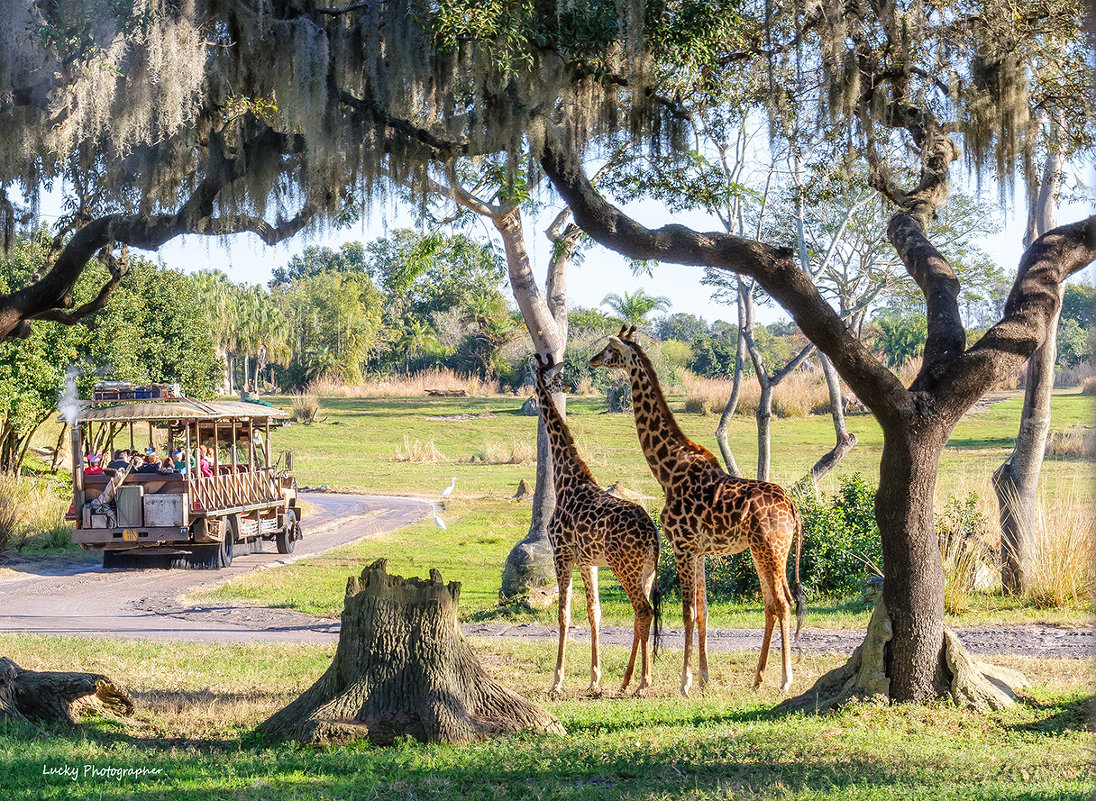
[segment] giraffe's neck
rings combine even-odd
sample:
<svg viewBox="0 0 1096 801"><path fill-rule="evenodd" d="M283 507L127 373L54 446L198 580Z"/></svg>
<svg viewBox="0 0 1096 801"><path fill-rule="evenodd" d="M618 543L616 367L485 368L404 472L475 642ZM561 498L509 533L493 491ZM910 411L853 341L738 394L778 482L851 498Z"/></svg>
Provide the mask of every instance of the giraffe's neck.
<svg viewBox="0 0 1096 801"><path fill-rule="evenodd" d="M581 483L596 483L588 467L578 454L573 438L568 427L560 415L542 378L538 375L535 383L542 416L550 444L555 487L557 496L566 488Z"/></svg>
<svg viewBox="0 0 1096 801"><path fill-rule="evenodd" d="M664 488L673 483L674 467L682 461L703 458L718 467L718 462L709 451L687 438L678 425L661 390L655 370L646 355L637 350L628 367L632 390L634 414L641 447L655 477Z"/></svg>

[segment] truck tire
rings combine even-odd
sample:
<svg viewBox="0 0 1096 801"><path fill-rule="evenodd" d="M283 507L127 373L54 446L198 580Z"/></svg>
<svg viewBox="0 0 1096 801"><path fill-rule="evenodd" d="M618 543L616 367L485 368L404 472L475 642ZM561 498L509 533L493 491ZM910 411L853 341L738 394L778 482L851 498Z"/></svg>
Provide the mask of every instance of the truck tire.
<svg viewBox="0 0 1096 801"><path fill-rule="evenodd" d="M278 553L283 554L288 554L293 552L296 540L300 538L300 528L296 510L291 508L286 513L286 523L284 528L276 534L276 544Z"/></svg>
<svg viewBox="0 0 1096 801"><path fill-rule="evenodd" d="M224 522L224 531L222 539L219 546L220 567L228 567L232 564L235 548L235 544L238 540L239 526L239 519L237 515L229 515Z"/></svg>

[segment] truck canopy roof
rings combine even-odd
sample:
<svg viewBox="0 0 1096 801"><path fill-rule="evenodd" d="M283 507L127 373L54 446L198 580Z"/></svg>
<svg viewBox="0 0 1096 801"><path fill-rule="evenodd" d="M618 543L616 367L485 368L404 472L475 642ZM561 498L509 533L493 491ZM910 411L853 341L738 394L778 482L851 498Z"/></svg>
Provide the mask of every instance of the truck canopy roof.
<svg viewBox="0 0 1096 801"><path fill-rule="evenodd" d="M284 419L290 416L285 411L260 404L237 401L201 401L189 398L181 398L165 401L139 402L126 402L108 405L97 404L83 400L72 422L123 422L177 420L215 420L228 418L241 419ZM57 420L62 423L68 421L65 415L60 415Z"/></svg>

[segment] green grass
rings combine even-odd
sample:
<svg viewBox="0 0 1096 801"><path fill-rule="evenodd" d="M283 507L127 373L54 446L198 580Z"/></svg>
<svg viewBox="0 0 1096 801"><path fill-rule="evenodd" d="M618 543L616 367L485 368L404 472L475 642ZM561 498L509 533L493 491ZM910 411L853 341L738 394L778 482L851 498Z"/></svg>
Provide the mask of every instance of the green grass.
<svg viewBox="0 0 1096 801"><path fill-rule="evenodd" d="M450 530L442 532L429 520L277 569L245 575L198 597L295 609L313 615L335 618L341 613L347 578L378 558L388 558L390 573L425 576L430 568L438 568L445 579L462 581L460 615L467 621L509 620L517 622L534 621L555 624L556 606L533 612L523 605L499 607L498 596L500 570L514 539L512 532L528 526L529 504L510 500L477 499L450 501L442 513ZM1091 610L1078 608L1036 609L1000 595L973 594L973 608L948 620L951 626L1003 623L1045 622L1072 625L1091 625ZM865 628L870 612L859 600L840 601L820 599L809 602L806 625L829 628ZM764 622L761 602L711 598L709 624L716 627L759 628ZM633 611L621 587L607 568L598 572L604 625L631 625ZM579 625L586 625L585 604L581 580L576 570L572 617ZM671 597L665 600L663 614L666 625L682 625L680 601Z"/></svg>
<svg viewBox="0 0 1096 801"><path fill-rule="evenodd" d="M321 673L331 659L331 646L172 644L0 636L0 650L28 669L93 669L108 673L133 693L139 709L131 722L93 716L77 729L58 727L45 733L9 723L0 724L0 797L15 799L527 799L700 799L777 797L793 799L1087 799L1090 793L1090 734L1085 730L1093 676L1077 661L1008 659L1001 662L1026 672L1033 685L1023 703L1011 710L979 716L941 703L895 707L857 704L826 717L771 718L766 712L780 697L771 682L757 695L748 690L754 654L713 654L713 685L693 699L675 696L676 653L656 664L654 694L646 699L584 698L586 648L572 648L566 698L557 702L546 697L555 649L504 642L472 643L493 676L547 707L566 727L566 736L519 735L460 747L403 743L385 750L358 744L314 750L284 744L263 747L248 735L254 725L293 698ZM67 781L41 772L67 765L150 769L161 773L141 779ZM808 656L799 668L796 686L804 686L836 663L836 658ZM627 653L608 647L603 658L606 683L619 677Z"/></svg>
<svg viewBox="0 0 1096 801"><path fill-rule="evenodd" d="M305 426L296 424L277 433L276 447L295 451L295 471L301 483L312 486L327 485L333 490L435 495L456 475L458 496L503 498L511 495L522 477L532 483L536 471L533 465L470 464L469 459L485 442L533 441L537 418L520 415L521 398L504 397L439 399L429 398L321 399L321 415L327 422ZM602 414L602 397L571 397L568 401L568 420L581 451L603 486L622 479L626 485L652 496L662 495L639 448L632 414ZM1010 451L1018 425L1022 394L961 420L941 461L938 502L959 491L988 488L989 478ZM785 484L797 481L834 442L830 417L817 415L803 418L774 419L772 426L772 479ZM860 442L838 467L838 475L859 471L876 484L882 443L881 430L870 415L849 417L848 426ZM1051 493L1075 488L1091 493L1089 475L1078 476L1078 460L1050 459L1044 467L1044 484ZM756 468L756 434L752 417L735 417L728 436L742 470L749 476ZM1055 395L1053 415L1055 429L1093 420L1092 398L1072 392ZM683 413L683 397L670 397L671 407L687 435L718 453L714 435L717 417ZM405 437L434 442L445 461L424 464L395 461ZM463 421L430 419L455 415L491 415ZM274 399L279 406L288 407L287 399ZM833 489L835 475L823 489Z"/></svg>
<svg viewBox="0 0 1096 801"><path fill-rule="evenodd" d="M461 613L468 620L499 618L554 622L555 608L538 612L497 606L501 568L512 545L528 531L530 504L509 499L521 478L534 482L535 466L470 464L469 457L488 440L502 443L534 438L536 418L519 415L519 397L455 399L322 399L324 423L280 430L278 446L295 451L295 470L302 484L354 491L436 496L455 474L458 483L442 514L450 529L441 532L429 521L275 571L244 577L214 591L214 598L293 608L312 614L335 617L340 613L346 577L378 557L389 558L393 572L419 576L436 566L447 579L463 582ZM937 502L974 490L989 496L989 477L1010 450L1022 399L1019 395L962 420L942 460ZM600 413L601 398L572 398L568 402L569 423L594 473L604 485L618 480L657 499L662 495L639 450L632 415ZM832 442L830 418L816 416L773 421L775 479L794 482ZM1038 610L999 596L974 594L972 609L950 620L951 626L1039 621L1083 626L1091 622L1090 608ZM839 467L838 475L861 471L875 482L882 433L871 416L850 417L850 426L861 442ZM862 603L812 599L807 625L826 627L864 627L868 619ZM1043 482L1056 492L1091 494L1090 465L1072 460L1047 460ZM712 598L710 623L720 627L757 627L763 623L760 602L738 602ZM630 624L632 610L610 571L599 571L605 624ZM1091 419L1092 398L1065 392L1054 397L1055 426ZM714 449L715 417L683 413L680 397L670 401L686 434ZM396 461L405 437L433 443L446 461L425 464ZM744 470L755 445L752 418L735 419L730 436ZM585 620L581 582L576 573L574 620ZM665 605L665 621L680 624L680 608L672 598ZM429 419L454 415L493 415L460 421ZM985 497L987 510L992 513L992 498Z"/></svg>

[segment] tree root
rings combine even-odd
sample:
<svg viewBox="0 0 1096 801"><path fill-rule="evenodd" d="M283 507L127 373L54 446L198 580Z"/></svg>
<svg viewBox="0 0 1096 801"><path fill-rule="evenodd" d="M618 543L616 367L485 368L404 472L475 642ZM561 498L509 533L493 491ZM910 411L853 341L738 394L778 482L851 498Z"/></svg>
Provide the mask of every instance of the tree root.
<svg viewBox="0 0 1096 801"><path fill-rule="evenodd" d="M79 699L90 697L104 710L121 717L130 717L134 710L133 701L106 676L93 673L55 672L39 672L23 669L10 659L0 657L0 719L13 719L31 723L77 723L72 711L72 704Z"/></svg>
<svg viewBox="0 0 1096 801"><path fill-rule="evenodd" d="M379 560L348 581L340 638L332 664L308 691L260 725L256 733L271 739L294 739L314 746L365 738L376 744L389 744L402 735L422 741L456 743L529 729L564 734L562 726L546 711L500 685L485 672L462 635L456 619L460 583L443 584L438 570L431 570L429 580L387 575L386 560Z"/></svg>
<svg viewBox="0 0 1096 801"><path fill-rule="evenodd" d="M886 648L893 635L890 617L881 598L876 605L864 640L845 664L823 675L807 692L784 701L773 710L774 714L801 712L821 713L838 708L852 700L889 702L890 681L886 672ZM949 698L961 707L979 711L1003 709L1015 703L1017 690L1026 686L1026 679L1017 671L992 665L973 658L950 629L945 629L942 653L949 679L947 686L939 688L941 697Z"/></svg>

